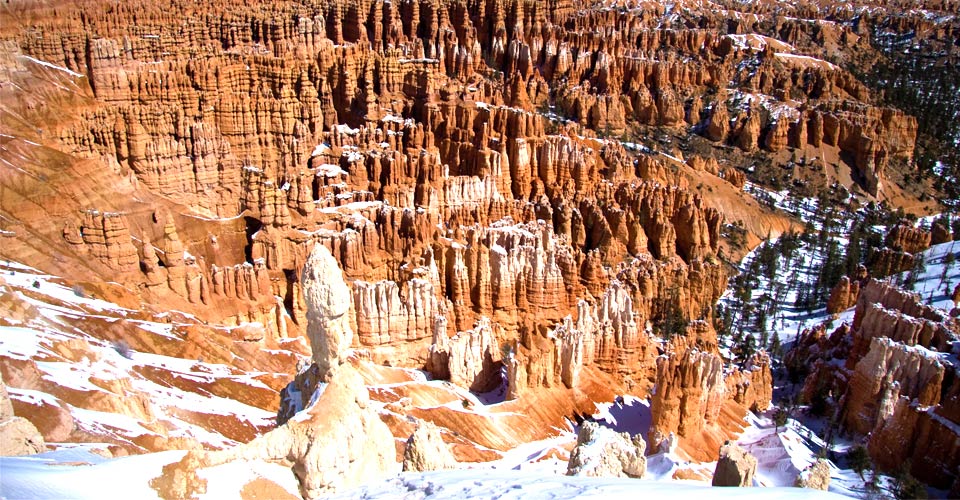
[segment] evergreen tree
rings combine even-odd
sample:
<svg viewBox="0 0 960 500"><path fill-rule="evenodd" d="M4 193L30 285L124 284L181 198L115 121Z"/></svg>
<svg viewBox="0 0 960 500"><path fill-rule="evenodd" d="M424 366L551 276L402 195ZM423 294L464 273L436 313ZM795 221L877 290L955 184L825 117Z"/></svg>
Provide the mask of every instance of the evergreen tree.
<svg viewBox="0 0 960 500"><path fill-rule="evenodd" d="M848 458L851 469L855 471L862 480L864 479L863 471L871 470L873 466L867 450L863 446L859 445L852 448L848 453Z"/></svg>
<svg viewBox="0 0 960 500"><path fill-rule="evenodd" d="M862 223L856 223L851 230L849 237L847 246L844 257L844 273L848 276L853 276L856 272L858 267L863 261L863 249L864 231Z"/></svg>
<svg viewBox="0 0 960 500"><path fill-rule="evenodd" d="M741 346L741 360L745 361L749 359L756 353L757 349L757 342L755 337L751 334L747 334L744 338L743 342Z"/></svg>
<svg viewBox="0 0 960 500"><path fill-rule="evenodd" d="M945 282L948 278L949 273L952 266L955 261L954 255L951 250L944 256L942 264L942 270L941 274L940 279L941 284Z"/></svg>
<svg viewBox="0 0 960 500"><path fill-rule="evenodd" d="M893 492L896 498L901 499L925 499L928 497L926 487L910 473L911 467L911 462L908 458L902 465L894 478L894 485Z"/></svg>
<svg viewBox="0 0 960 500"><path fill-rule="evenodd" d="M777 330L775 329L772 336L769 347L769 350L775 358L780 358L782 355L782 347L780 338Z"/></svg>
<svg viewBox="0 0 960 500"><path fill-rule="evenodd" d="M779 428L785 426L787 423L790 415L788 409L782 407L778 407L774 413L775 433L779 433Z"/></svg>

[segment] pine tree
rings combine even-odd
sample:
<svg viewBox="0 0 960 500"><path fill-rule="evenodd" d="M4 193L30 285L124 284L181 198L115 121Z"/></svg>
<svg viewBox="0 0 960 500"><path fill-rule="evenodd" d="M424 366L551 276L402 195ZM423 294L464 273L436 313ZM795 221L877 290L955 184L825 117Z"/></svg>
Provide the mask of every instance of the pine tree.
<svg viewBox="0 0 960 500"><path fill-rule="evenodd" d="M847 246L844 257L844 273L849 276L853 276L856 272L858 267L862 261L862 248L864 232L862 223L856 223L853 227L850 233Z"/></svg>
<svg viewBox="0 0 960 500"><path fill-rule="evenodd" d="M747 334L744 338L743 342L741 346L741 360L745 361L749 359L756 353L757 349L757 342L755 337L751 334Z"/></svg>
<svg viewBox="0 0 960 500"><path fill-rule="evenodd" d="M855 471L862 480L864 479L863 471L871 470L873 467L872 462L866 449L863 446L859 445L852 448L848 453L849 466Z"/></svg>
<svg viewBox="0 0 960 500"><path fill-rule="evenodd" d="M779 428L785 426L787 423L790 415L788 409L782 407L778 407L774 413L775 433L779 433Z"/></svg>
<svg viewBox="0 0 960 500"><path fill-rule="evenodd" d="M782 355L782 347L780 338L777 330L775 329L769 346L769 350L775 358L780 358Z"/></svg>

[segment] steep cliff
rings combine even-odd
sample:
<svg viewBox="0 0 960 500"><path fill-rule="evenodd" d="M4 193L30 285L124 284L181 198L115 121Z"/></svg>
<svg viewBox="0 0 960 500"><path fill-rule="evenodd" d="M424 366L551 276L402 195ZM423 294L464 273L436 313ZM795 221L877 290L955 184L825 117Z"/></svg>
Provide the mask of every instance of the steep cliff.
<svg viewBox="0 0 960 500"><path fill-rule="evenodd" d="M957 431L958 413L953 410L958 389L954 361L948 356L960 332L955 321L937 309L923 304L918 296L871 278L861 287L852 326L844 324L829 336L823 330L806 332L787 356L786 363L795 374L807 374L802 395L808 400L833 396L838 402L836 412L846 429L866 436L870 456L881 470L895 470L909 459L912 465L910 473L923 481L940 488L949 488L955 479L959 461L960 435ZM936 444L930 433L937 433Z"/></svg>

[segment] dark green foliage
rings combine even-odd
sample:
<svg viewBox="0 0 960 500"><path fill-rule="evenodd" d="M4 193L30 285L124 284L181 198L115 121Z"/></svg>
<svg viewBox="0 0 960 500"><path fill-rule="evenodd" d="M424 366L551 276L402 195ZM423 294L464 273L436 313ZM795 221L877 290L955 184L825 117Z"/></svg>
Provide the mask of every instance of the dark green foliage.
<svg viewBox="0 0 960 500"><path fill-rule="evenodd" d="M863 472L873 468L873 464L865 447L859 445L852 448L848 453L847 458L849 462L849 466L858 474L861 479L864 479Z"/></svg>
<svg viewBox="0 0 960 500"><path fill-rule="evenodd" d="M830 389L828 385L823 384L819 384L816 388L811 397L809 403L808 411L813 415L818 416L826 416L830 408L830 404L829 400L830 394Z"/></svg>
<svg viewBox="0 0 960 500"><path fill-rule="evenodd" d="M781 358L783 354L783 350L780 338L777 330L774 330L772 338L770 342L769 348L769 352L777 359Z"/></svg>
<svg viewBox="0 0 960 500"><path fill-rule="evenodd" d="M924 484L919 481L910 473L911 467L911 462L908 458L901 466L894 478L893 492L896 498L901 499L924 499L928 498L927 490Z"/></svg>
<svg viewBox="0 0 960 500"><path fill-rule="evenodd" d="M687 327L689 323L689 319L684 312L680 304L679 290L673 287L670 291L663 317L658 328L660 336L666 340L672 339L675 335L685 335Z"/></svg>
<svg viewBox="0 0 960 500"><path fill-rule="evenodd" d="M782 407L778 407L774 413L773 418L775 425L775 432L779 432L779 428L786 425L790 416L790 410Z"/></svg>
<svg viewBox="0 0 960 500"><path fill-rule="evenodd" d="M743 341L739 345L739 358L742 360L746 360L753 356L757 351L757 339L751 334L747 334L743 337Z"/></svg>
<svg viewBox="0 0 960 500"><path fill-rule="evenodd" d="M886 57L866 68L850 68L859 79L879 92L885 104L898 108L918 118L918 136L914 168L907 176L908 182L919 183L932 176L937 190L944 194L938 198L947 203L956 205L960 197L960 151L954 145L960 134L960 124L956 118L960 113L960 67L948 60L939 62L934 58L920 57L920 54L935 53L936 47L921 46L918 50L905 50L915 43L928 43L913 37L893 36L880 36L882 32L897 28L891 26L876 26L872 42ZM943 166L940 172L934 171L938 161Z"/></svg>

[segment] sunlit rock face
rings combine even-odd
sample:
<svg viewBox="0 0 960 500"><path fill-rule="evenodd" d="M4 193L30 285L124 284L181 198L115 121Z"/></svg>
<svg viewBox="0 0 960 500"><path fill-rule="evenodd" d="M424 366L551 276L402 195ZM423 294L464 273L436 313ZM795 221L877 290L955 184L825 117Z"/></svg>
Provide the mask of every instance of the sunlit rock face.
<svg viewBox="0 0 960 500"><path fill-rule="evenodd" d="M753 242L794 225L743 193L753 163L785 164L786 158L811 156L874 197L898 190L890 174L914 156L917 119L883 105L846 67L853 53L873 54L856 10L811 4L803 18L781 15L776 4L684 5L682 17L658 2L613 8L569 2L371 2L336 0L309 5L283 0L262 4L229 0L185 7L162 0L125 5L21 3L0 13L0 99L4 103L0 155L4 165L0 257L36 268L40 290L22 283L5 288L0 301L3 320L43 329L49 349L0 353L10 386L52 395L47 401L17 400L45 416L37 426L49 440L108 440L117 454L186 448L223 449L264 435L279 408L282 423L325 397L349 364L370 393L340 395L374 441L390 450L377 418L401 441L413 434L416 418L442 427L456 460L492 460L514 445L548 437L570 419L621 393L650 398L653 425L646 437L651 448L676 438L697 460L715 460L721 443L735 434L742 411L768 407L772 390L771 360L759 355L733 369L722 356L714 330L714 305L727 286L728 268L750 245L734 246L722 235L737 223ZM899 397L932 396L938 371L891 346L882 349L865 340L855 345L859 358L882 361L896 376L876 390L876 367L857 369L883 408L868 408L864 429L883 415L907 423ZM341 452L382 472L389 456L353 433L341 450L313 451L293 423L274 439L294 457L305 496L319 495L337 481L317 478L317 461ZM908 268L933 237L904 227L891 234L875 265L889 272ZM147 429L76 425L71 406L148 421ZM946 337L925 323L897 318L896 342L930 347ZM55 387L48 361L83 367L85 386ZM896 12L895 21L921 35L949 36L921 14ZM244 404L243 411L217 413L188 398L211 395ZM477 397L501 403L502 416L467 411ZM851 285L836 292L837 311L868 292ZM863 332L888 319L889 306L863 314ZM865 26L889 21L881 8L859 13ZM77 288L74 301L46 293L46 284ZM924 368L922 384L898 367ZM109 378L91 368L101 362L112 370ZM112 309L79 298L113 301Z"/></svg>

